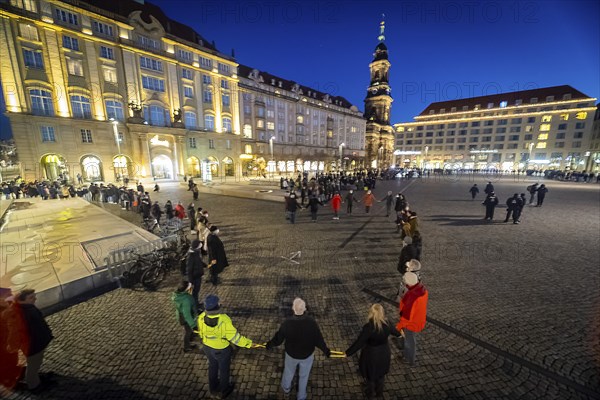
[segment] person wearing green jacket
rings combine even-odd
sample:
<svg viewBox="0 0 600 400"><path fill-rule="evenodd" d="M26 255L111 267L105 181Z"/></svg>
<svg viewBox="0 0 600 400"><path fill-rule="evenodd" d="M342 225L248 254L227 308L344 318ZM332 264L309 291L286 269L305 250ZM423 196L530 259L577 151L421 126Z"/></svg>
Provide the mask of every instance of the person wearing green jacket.
<svg viewBox="0 0 600 400"><path fill-rule="evenodd" d="M215 295L208 295L204 300L205 311L198 318L198 333L202 340L204 352L208 359L209 389L212 396L219 396L224 399L233 392L233 384L230 384L230 370L232 351L231 344L245 348L253 348L258 347L249 339L241 335L233 325L230 317L220 311L219 298Z"/></svg>
<svg viewBox="0 0 600 400"><path fill-rule="evenodd" d="M184 347L183 351L187 353L198 347L191 343L194 328L196 327L196 322L197 312L196 303L192 295L193 285L187 281L182 281L180 285L171 297L176 309L176 316L179 322L184 327L184 338L183 336Z"/></svg>

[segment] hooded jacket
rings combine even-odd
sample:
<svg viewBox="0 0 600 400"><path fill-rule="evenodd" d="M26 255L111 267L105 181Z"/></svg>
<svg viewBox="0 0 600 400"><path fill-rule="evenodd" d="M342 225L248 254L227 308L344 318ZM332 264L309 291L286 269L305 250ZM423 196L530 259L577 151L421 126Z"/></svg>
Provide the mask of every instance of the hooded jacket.
<svg viewBox="0 0 600 400"><path fill-rule="evenodd" d="M217 311L204 311L198 318L198 331L204 345L214 349L224 349L233 344L239 347L250 348L253 341L241 335L233 325L230 317Z"/></svg>
<svg viewBox="0 0 600 400"><path fill-rule="evenodd" d="M183 322L187 323L192 328L196 326L196 320L195 320L197 313L195 302L191 294L187 292L173 292L171 299L175 305L176 311L176 316L179 321L183 326Z"/></svg>
<svg viewBox="0 0 600 400"><path fill-rule="evenodd" d="M425 328L427 308L428 296L428 292L426 288L421 282L411 287L409 289L402 298L399 306L400 316L401 314L400 320L395 327L399 331L405 328L413 332L420 332Z"/></svg>

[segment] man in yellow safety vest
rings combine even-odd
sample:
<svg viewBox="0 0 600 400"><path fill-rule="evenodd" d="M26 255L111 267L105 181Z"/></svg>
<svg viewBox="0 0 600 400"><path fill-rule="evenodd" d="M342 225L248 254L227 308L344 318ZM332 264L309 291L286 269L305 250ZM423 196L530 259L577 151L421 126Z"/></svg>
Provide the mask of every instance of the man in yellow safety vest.
<svg viewBox="0 0 600 400"><path fill-rule="evenodd" d="M250 348L258 347L249 339L241 335L233 325L230 317L220 311L219 298L215 295L208 295L204 300L205 311L198 316L198 333L202 340L204 352L208 359L209 389L212 396L219 396L223 399L233 392L233 384L230 384L230 368L232 352L231 344L235 345L239 347Z"/></svg>

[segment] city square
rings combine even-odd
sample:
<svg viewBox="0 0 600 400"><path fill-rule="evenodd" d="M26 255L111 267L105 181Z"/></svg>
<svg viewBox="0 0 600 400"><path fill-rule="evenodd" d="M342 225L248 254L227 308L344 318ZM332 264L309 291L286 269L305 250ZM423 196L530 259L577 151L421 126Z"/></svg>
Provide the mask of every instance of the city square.
<svg viewBox="0 0 600 400"><path fill-rule="evenodd" d="M600 399L600 41L598 19L600 3L586 0L513 2L371 1L266 2L203 0L0 0L0 399L167 399Z"/></svg>
<svg viewBox="0 0 600 400"><path fill-rule="evenodd" d="M419 216L424 239L423 278L431 294L427 326L420 337L417 366L409 368L399 363L401 351L392 342L392 367L386 381L385 398L535 398L585 399L598 397L598 368L599 344L597 247L598 217L598 185L548 182L550 192L544 208L525 207L521 225L503 224L504 208L499 206L493 224L483 220L482 196L472 202L468 189L474 183L484 184L491 179L501 199L524 190L533 180L464 175L378 182L374 192L379 199L389 190L404 193ZM204 282L200 294L216 293L241 333L258 342L268 341L282 319L290 314L291 302L297 295L305 299L310 313L317 321L330 348L343 351L354 340L372 302L382 302L391 322L397 320L397 307L393 305L400 278L396 270L400 237L380 202L368 215L358 203L353 214L333 221L329 206L321 208L317 224L310 223L307 211L301 211L295 226L284 219L282 190L281 203L202 194L197 204L210 211L211 219L220 226L231 264L222 275L224 282L215 289ZM50 315L48 320L56 338L48 349L44 368L56 372L58 385L39 398L73 399L86 398L207 398L206 361L202 354L181 353L179 328L170 299L179 276L175 271L158 291L117 289ZM232 373L236 388L232 398L247 399L280 398L279 381L282 367L281 350L240 349L233 358ZM318 354L309 383L310 398L350 399L363 397L355 359L327 359ZM162 190L154 198L191 201L191 193L183 186ZM299 265L285 258L300 250ZM15 393L10 399L30 398L27 394ZM116 205L114 213L124 212Z"/></svg>

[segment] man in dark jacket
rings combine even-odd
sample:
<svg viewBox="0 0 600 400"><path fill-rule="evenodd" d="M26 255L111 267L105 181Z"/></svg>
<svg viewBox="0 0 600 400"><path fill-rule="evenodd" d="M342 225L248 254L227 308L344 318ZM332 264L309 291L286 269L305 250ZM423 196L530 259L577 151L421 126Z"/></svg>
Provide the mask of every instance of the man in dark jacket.
<svg viewBox="0 0 600 400"><path fill-rule="evenodd" d="M528 186L527 189L530 194L530 197L529 204L532 204L534 200L536 192L537 192L538 188L538 183L535 183L535 184Z"/></svg>
<svg viewBox="0 0 600 400"><path fill-rule="evenodd" d="M347 204L347 212L348 214L352 214L353 203L356 202L358 203L359 202L355 197L351 188L345 197L345 201Z"/></svg>
<svg viewBox="0 0 600 400"><path fill-rule="evenodd" d="M545 184L542 184L537 190L537 202L536 207L541 207L545 198L546 194L548 191L548 190L545 186Z"/></svg>
<svg viewBox="0 0 600 400"><path fill-rule="evenodd" d="M484 192L488 195L489 195L494 192L494 187L492 183L490 182L489 181L484 190Z"/></svg>
<svg viewBox="0 0 600 400"><path fill-rule="evenodd" d="M402 276L406 271L406 262L407 262L413 259L419 259L417 250L413 243L413 239L409 236L404 237L404 245L401 251L397 268Z"/></svg>
<svg viewBox="0 0 600 400"><path fill-rule="evenodd" d="M215 286L219 283L218 274L222 272L229 264L226 255L223 243L219 237L219 228L215 225L210 226L210 233L207 238L207 245L210 273L211 277L210 282Z"/></svg>
<svg viewBox="0 0 600 400"><path fill-rule="evenodd" d="M295 193L291 193L289 197L288 203L287 205L289 213L290 221L291 224L295 224L296 213L298 209L302 209L303 208L298 202Z"/></svg>
<svg viewBox="0 0 600 400"><path fill-rule="evenodd" d="M14 352L20 349L27 358L27 366L25 380L30 391L38 393L49 386L50 382L40 380L39 371L41 367L45 350L53 338L52 332L45 320L41 312L35 305L36 299L36 295L34 289L24 289L17 295L15 304L13 304L9 319L9 328L8 351Z"/></svg>
<svg viewBox="0 0 600 400"><path fill-rule="evenodd" d="M482 204L486 206L486 214L484 219L487 220L493 220L495 208L498 205L499 201L494 192L493 191L489 193L488 194L486 198Z"/></svg>
<svg viewBox="0 0 600 400"><path fill-rule="evenodd" d="M317 221L317 217L318 209L319 205L323 206L325 204L319 200L317 196L313 194L309 198L309 206L311 214L311 218L312 222L316 222Z"/></svg>
<svg viewBox="0 0 600 400"><path fill-rule="evenodd" d="M193 285L192 296L194 299L196 307L201 308L201 305L199 301L199 295L202 278L204 274L204 269L207 265L203 261L201 257L201 250L202 244L200 240L196 239L192 241L187 257L186 266L187 280Z"/></svg>
<svg viewBox="0 0 600 400"><path fill-rule="evenodd" d="M285 364L281 384L284 394L289 395L296 368L299 368L298 388L297 399L306 399L306 389L310 373L314 359L314 353L315 347L321 349L328 358L331 353L324 340L318 325L314 320L305 314L306 308L305 302L301 298L296 298L293 302L292 308L294 312L294 316L284 321L275 335L266 345L267 350L277 346L285 342Z"/></svg>
<svg viewBox="0 0 600 400"><path fill-rule="evenodd" d="M469 192L471 193L472 199L473 200L474 200L476 196L479 192L479 190L476 183L470 188Z"/></svg>
<svg viewBox="0 0 600 400"><path fill-rule="evenodd" d="M510 217L513 216L514 221L518 220L514 218L517 213L518 213L518 209L520 201L519 195L520 194L516 193L512 197L507 199L506 203L507 207L507 212L506 217L504 221L505 223L508 222Z"/></svg>

